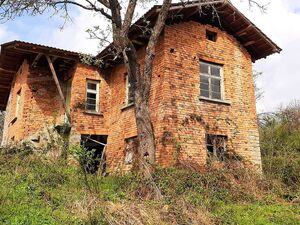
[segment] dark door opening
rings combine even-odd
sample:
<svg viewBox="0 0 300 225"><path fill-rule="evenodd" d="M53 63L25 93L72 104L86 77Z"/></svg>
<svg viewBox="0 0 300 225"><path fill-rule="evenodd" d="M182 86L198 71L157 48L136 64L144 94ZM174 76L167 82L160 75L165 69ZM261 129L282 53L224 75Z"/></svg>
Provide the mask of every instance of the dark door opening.
<svg viewBox="0 0 300 225"><path fill-rule="evenodd" d="M104 173L106 168L105 157L105 147L107 143L107 135L81 135L81 146L83 147L87 154L85 154L86 156L82 159L85 166L85 170L90 173L94 174L94 173L98 172L99 169L101 169L101 173Z"/></svg>

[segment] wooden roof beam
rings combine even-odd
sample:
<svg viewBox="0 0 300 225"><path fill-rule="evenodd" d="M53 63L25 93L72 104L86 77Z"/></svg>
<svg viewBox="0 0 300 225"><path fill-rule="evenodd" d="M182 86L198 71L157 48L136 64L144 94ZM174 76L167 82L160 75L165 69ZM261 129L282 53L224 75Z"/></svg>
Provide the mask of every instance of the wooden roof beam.
<svg viewBox="0 0 300 225"><path fill-rule="evenodd" d="M249 41L245 43L242 45L246 47L252 45L256 43L256 41Z"/></svg>
<svg viewBox="0 0 300 225"><path fill-rule="evenodd" d="M33 61L33 63L31 65L32 68L35 68L38 62L43 55L44 54L41 53L37 54L37 55Z"/></svg>
<svg viewBox="0 0 300 225"><path fill-rule="evenodd" d="M0 84L0 89L5 89L9 90L10 88L10 86L6 85Z"/></svg>
<svg viewBox="0 0 300 225"><path fill-rule="evenodd" d="M20 46L17 44L14 46L10 46L6 48L11 48L15 50L24 52L37 54L41 53L47 55L54 56L58 56L62 58L76 58L75 54L64 52L60 50L52 50L40 48L33 48L29 46Z"/></svg>
<svg viewBox="0 0 300 225"><path fill-rule="evenodd" d="M16 71L8 70L1 68L0 67L0 72L11 73L12 74L16 73Z"/></svg>
<svg viewBox="0 0 300 225"><path fill-rule="evenodd" d="M186 15L186 18L189 18L196 14L198 12L200 12L200 9L198 8L192 11Z"/></svg>
<svg viewBox="0 0 300 225"><path fill-rule="evenodd" d="M183 6L182 4L177 5L173 6L170 7L169 11L172 11L184 8L194 7L197 6L199 7L207 5L211 5L214 4L212 5L219 4L224 4L224 0L216 0L212 2L202 2L190 4L187 4ZM156 12L160 12L160 8L158 8L157 7Z"/></svg>
<svg viewBox="0 0 300 225"><path fill-rule="evenodd" d="M59 58L57 56L53 56L51 59L51 60L54 65L55 61Z"/></svg>
<svg viewBox="0 0 300 225"><path fill-rule="evenodd" d="M70 114L68 110L65 98L60 85L59 81L57 77L57 75L52 62L50 57L47 55L45 55L50 69L54 80L58 91L64 108L66 115L68 119L68 122L71 123L71 119Z"/></svg>
<svg viewBox="0 0 300 225"><path fill-rule="evenodd" d="M247 32L250 28L254 27L252 25L248 25L248 26L242 29L237 32L236 33L237 36L242 36L248 33Z"/></svg>

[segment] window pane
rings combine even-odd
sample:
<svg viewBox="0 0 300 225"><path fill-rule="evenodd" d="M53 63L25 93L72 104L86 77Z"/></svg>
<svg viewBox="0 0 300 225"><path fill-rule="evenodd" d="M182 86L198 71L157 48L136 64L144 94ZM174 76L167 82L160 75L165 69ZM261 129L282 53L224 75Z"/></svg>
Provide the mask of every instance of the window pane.
<svg viewBox="0 0 300 225"><path fill-rule="evenodd" d="M212 98L215 99L221 99L221 93L219 92L212 92Z"/></svg>
<svg viewBox="0 0 300 225"><path fill-rule="evenodd" d="M208 68L209 66L205 64L201 63L200 64L200 72L201 74L205 73L203 74L208 74Z"/></svg>
<svg viewBox="0 0 300 225"><path fill-rule="evenodd" d="M96 94L92 93L87 93L87 98L96 99Z"/></svg>
<svg viewBox="0 0 300 225"><path fill-rule="evenodd" d="M208 92L209 88L209 85L204 83L201 83L200 85L200 89L203 90L207 90Z"/></svg>
<svg viewBox="0 0 300 225"><path fill-rule="evenodd" d="M211 66L211 75L216 76L220 76L220 68L219 67Z"/></svg>
<svg viewBox="0 0 300 225"><path fill-rule="evenodd" d="M96 100L94 99L88 98L87 100L87 104L94 104L95 105L96 104Z"/></svg>
<svg viewBox="0 0 300 225"><path fill-rule="evenodd" d="M211 78L211 84L213 85L220 86L220 79Z"/></svg>
<svg viewBox="0 0 300 225"><path fill-rule="evenodd" d="M221 90L220 86L215 85L211 85L211 89L213 92L217 92L220 93L221 91Z"/></svg>
<svg viewBox="0 0 300 225"><path fill-rule="evenodd" d="M87 88L91 90L97 90L97 84L96 83L92 83L88 82L87 84Z"/></svg>
<svg viewBox="0 0 300 225"><path fill-rule="evenodd" d="M209 78L206 76L200 76L200 81L201 83L205 83L208 84L209 82Z"/></svg>
<svg viewBox="0 0 300 225"><path fill-rule="evenodd" d="M96 109L96 105L93 105L87 104L86 107L87 110L91 110L95 111Z"/></svg>
<svg viewBox="0 0 300 225"><path fill-rule="evenodd" d="M209 91L203 90L201 90L201 95L202 97L206 97L209 98Z"/></svg>

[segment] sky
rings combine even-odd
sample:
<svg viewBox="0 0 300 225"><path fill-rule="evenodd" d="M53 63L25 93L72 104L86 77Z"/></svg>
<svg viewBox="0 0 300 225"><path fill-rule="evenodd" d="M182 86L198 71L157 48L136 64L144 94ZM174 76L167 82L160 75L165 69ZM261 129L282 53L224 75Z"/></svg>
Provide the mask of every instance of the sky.
<svg viewBox="0 0 300 225"><path fill-rule="evenodd" d="M285 105L294 100L300 99L300 74L297 67L300 61L299 57L300 49L300 0L256 0L262 4L268 4L266 13L262 13L256 6L249 7L247 0L231 0L233 4L253 22L283 50L280 55L279 53L258 61L253 65L255 70L263 73L257 81L258 85L264 93L262 98L257 103L257 108L258 112L269 112L277 110L280 106ZM74 51L95 54L99 51L98 41L89 39L88 35L85 31L92 26L99 25L105 27L104 20L83 10L72 10L72 20L65 25L63 29L60 28L64 23L62 19L57 16L51 16L49 13L42 16L33 17L25 16L0 24L0 44L14 40L19 40L42 44ZM139 9L140 12L146 9Z"/></svg>

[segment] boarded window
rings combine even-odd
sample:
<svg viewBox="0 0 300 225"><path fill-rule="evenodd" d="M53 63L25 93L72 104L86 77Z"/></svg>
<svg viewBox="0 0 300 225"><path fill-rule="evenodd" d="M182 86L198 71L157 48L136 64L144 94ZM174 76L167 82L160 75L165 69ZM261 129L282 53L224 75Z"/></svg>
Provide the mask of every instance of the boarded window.
<svg viewBox="0 0 300 225"><path fill-rule="evenodd" d="M86 110L88 111L99 112L99 86L100 82L98 81L87 80L86 86L87 84L86 99Z"/></svg>
<svg viewBox="0 0 300 225"><path fill-rule="evenodd" d="M227 150L227 136L206 134L206 141L208 156L210 157L214 157L220 160L224 160L226 156Z"/></svg>
<svg viewBox="0 0 300 225"><path fill-rule="evenodd" d="M223 98L222 89L222 67L217 65L201 62L200 63L200 96L205 98L216 99L220 100Z"/></svg>
<svg viewBox="0 0 300 225"><path fill-rule="evenodd" d="M129 80L129 77L126 73L125 80L125 86L126 90L125 91L125 105L130 105L134 103L134 93L133 86Z"/></svg>

